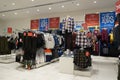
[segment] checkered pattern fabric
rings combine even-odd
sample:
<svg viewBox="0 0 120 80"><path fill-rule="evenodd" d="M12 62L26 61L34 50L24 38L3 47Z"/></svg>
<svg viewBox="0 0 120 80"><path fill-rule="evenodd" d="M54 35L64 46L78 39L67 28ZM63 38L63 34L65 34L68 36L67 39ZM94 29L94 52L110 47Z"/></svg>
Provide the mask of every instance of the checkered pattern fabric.
<svg viewBox="0 0 120 80"><path fill-rule="evenodd" d="M76 43L76 45L80 47L85 48L87 47L87 43L88 43L87 37L85 32L77 32Z"/></svg>
<svg viewBox="0 0 120 80"><path fill-rule="evenodd" d="M62 29L62 33L65 33L65 30L69 31L67 32L69 33L73 31L74 27L74 19L69 17L67 20L67 18L63 19L62 23L63 25Z"/></svg>

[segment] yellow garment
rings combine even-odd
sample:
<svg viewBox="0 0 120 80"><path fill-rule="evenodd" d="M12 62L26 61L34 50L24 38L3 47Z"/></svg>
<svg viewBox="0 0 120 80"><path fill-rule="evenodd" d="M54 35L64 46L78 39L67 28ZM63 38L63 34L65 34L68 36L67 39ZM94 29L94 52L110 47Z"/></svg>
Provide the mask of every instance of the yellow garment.
<svg viewBox="0 0 120 80"><path fill-rule="evenodd" d="M108 34L110 35L110 43L112 43L114 39L113 37L113 33Z"/></svg>

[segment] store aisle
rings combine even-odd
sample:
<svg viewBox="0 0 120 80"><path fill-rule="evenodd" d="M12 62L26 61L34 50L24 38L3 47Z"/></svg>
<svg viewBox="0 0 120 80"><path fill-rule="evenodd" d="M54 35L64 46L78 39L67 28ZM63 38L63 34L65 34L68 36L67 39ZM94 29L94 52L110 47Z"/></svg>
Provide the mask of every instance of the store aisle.
<svg viewBox="0 0 120 80"><path fill-rule="evenodd" d="M117 64L113 63L93 62L93 66L94 72L92 76L91 77L87 77L77 76L67 74L59 73L59 66L58 64L60 63L56 62L58 63L54 63L40 68L32 70L27 70L17 67L21 65L19 63L5 64L0 64L0 80L118 80L116 79L117 77Z"/></svg>

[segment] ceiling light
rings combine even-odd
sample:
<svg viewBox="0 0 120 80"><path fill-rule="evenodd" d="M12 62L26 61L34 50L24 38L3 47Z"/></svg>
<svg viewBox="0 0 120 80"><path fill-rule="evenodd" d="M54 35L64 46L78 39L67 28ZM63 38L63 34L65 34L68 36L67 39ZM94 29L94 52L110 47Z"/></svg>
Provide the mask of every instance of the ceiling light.
<svg viewBox="0 0 120 80"><path fill-rule="evenodd" d="M50 10L53 8L49 7L49 11Z"/></svg>
<svg viewBox="0 0 120 80"><path fill-rule="evenodd" d="M35 0L30 0L33 1Z"/></svg>
<svg viewBox="0 0 120 80"><path fill-rule="evenodd" d="M60 6L63 8L64 8L64 5Z"/></svg>
<svg viewBox="0 0 120 80"><path fill-rule="evenodd" d="M100 12L95 12L98 14Z"/></svg>
<svg viewBox="0 0 120 80"><path fill-rule="evenodd" d="M16 15L19 14L15 12L14 14Z"/></svg>
<svg viewBox="0 0 120 80"><path fill-rule="evenodd" d="M12 5L15 5L15 3L12 3Z"/></svg>
<svg viewBox="0 0 120 80"><path fill-rule="evenodd" d="M5 16L5 14L2 14L2 16Z"/></svg>
<svg viewBox="0 0 120 80"><path fill-rule="evenodd" d="M78 3L75 5L79 6L81 4Z"/></svg>
<svg viewBox="0 0 120 80"><path fill-rule="evenodd" d="M41 10L37 9L37 13L38 12Z"/></svg>
<svg viewBox="0 0 120 80"><path fill-rule="evenodd" d="M94 3L97 3L97 1L94 1Z"/></svg>

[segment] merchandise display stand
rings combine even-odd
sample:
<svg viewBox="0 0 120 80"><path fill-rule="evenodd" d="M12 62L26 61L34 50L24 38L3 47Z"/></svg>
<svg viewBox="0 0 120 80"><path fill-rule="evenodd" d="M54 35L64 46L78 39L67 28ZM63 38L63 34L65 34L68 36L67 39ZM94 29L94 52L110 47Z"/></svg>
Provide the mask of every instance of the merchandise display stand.
<svg viewBox="0 0 120 80"><path fill-rule="evenodd" d="M9 54L7 55L0 55L0 63L8 64L11 63L15 62L15 54Z"/></svg>
<svg viewBox="0 0 120 80"><path fill-rule="evenodd" d="M89 67L89 68L82 70L74 70L73 74L77 76L83 76L90 77L92 74L92 70L93 72L92 67ZM74 65L74 68L76 68L78 67Z"/></svg>
<svg viewBox="0 0 120 80"><path fill-rule="evenodd" d="M39 68L46 65L59 61L59 58L57 58L50 61L51 62L46 62L38 64L36 64L36 68Z"/></svg>
<svg viewBox="0 0 120 80"><path fill-rule="evenodd" d="M73 69L78 67L76 67L74 66L73 59L72 57L62 57L64 56L60 57L59 64L59 69L61 73L69 74L73 74L77 76L83 76L90 77L92 74L92 67L90 67L84 70L85 71L81 70L83 71Z"/></svg>
<svg viewBox="0 0 120 80"><path fill-rule="evenodd" d="M59 64L59 69L61 73L72 74L73 74L74 66L73 62L73 58L71 57L60 57Z"/></svg>

